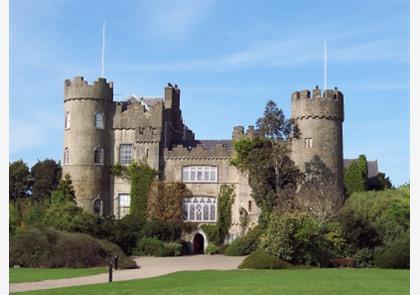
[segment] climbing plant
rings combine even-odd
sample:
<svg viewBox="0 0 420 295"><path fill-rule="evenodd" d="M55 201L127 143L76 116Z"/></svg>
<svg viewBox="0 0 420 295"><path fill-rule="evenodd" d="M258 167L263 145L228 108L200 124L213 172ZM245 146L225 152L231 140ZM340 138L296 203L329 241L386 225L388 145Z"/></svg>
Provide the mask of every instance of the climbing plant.
<svg viewBox="0 0 420 295"><path fill-rule="evenodd" d="M120 164L114 165L111 169L111 173L115 175L129 180L131 184L130 195L130 214L137 217L142 220L146 220L147 206L147 199L150 187L158 172L151 168L147 164L140 162L132 162L129 166L124 166Z"/></svg>
<svg viewBox="0 0 420 295"><path fill-rule="evenodd" d="M231 223L231 208L234 201L235 194L233 185L229 185L223 184L220 188L218 199L218 213L217 220L215 225L211 225L207 224L200 227L205 233L210 242L217 244L223 244L226 236L228 234Z"/></svg>
<svg viewBox="0 0 420 295"><path fill-rule="evenodd" d="M162 220L181 221L182 217L182 199L190 195L190 193L184 184L179 182L170 182L154 181L151 186L149 192L147 200L147 218L150 219Z"/></svg>

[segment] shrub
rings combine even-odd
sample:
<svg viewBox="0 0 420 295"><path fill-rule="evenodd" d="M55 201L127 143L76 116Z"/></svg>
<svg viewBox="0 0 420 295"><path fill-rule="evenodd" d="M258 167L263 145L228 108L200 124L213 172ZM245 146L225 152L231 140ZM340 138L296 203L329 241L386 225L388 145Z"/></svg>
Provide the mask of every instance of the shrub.
<svg viewBox="0 0 420 295"><path fill-rule="evenodd" d="M404 232L394 240L386 244L383 248L379 249L375 252L373 260L376 267L389 268L410 268L410 238L408 232Z"/></svg>
<svg viewBox="0 0 420 295"><path fill-rule="evenodd" d="M263 249L258 249L246 258L239 267L241 269L280 269L289 268L290 264L282 260L277 257L267 254Z"/></svg>
<svg viewBox="0 0 420 295"><path fill-rule="evenodd" d="M137 245L138 239L142 236L141 232L144 226L144 222L138 217L129 214L125 216L119 220L115 220L111 218L106 219L102 219L101 226L100 225L101 233L101 238L105 238L113 243L117 244L126 254L132 255Z"/></svg>
<svg viewBox="0 0 420 295"><path fill-rule="evenodd" d="M46 211L42 219L42 223L47 226L53 227L54 229L72 232L91 233L95 231L96 225L96 217L83 211L83 209L72 203L68 202L63 204L58 204L50 206Z"/></svg>
<svg viewBox="0 0 420 295"><path fill-rule="evenodd" d="M108 242L98 240L88 235L79 233L71 233L49 229L45 230L35 229L31 229L17 234L11 238L10 243L9 265L19 265L25 267L44 267L49 268L68 267L75 268L101 266L107 264L107 257L110 255L118 255L123 263L119 266L126 267L136 267L135 262L125 255L119 247Z"/></svg>
<svg viewBox="0 0 420 295"><path fill-rule="evenodd" d="M373 266L373 262L374 250L370 248L363 248L355 252L355 253L352 258L354 260L355 264L356 267L367 268L367 267L371 267Z"/></svg>
<svg viewBox="0 0 420 295"><path fill-rule="evenodd" d="M148 222L144 225L142 230L141 235L145 237L153 237L163 241L175 241L179 239L181 235L182 229L180 223L172 221L153 220Z"/></svg>
<svg viewBox="0 0 420 295"><path fill-rule="evenodd" d="M315 218L301 213L289 213L280 214L272 213L267 230L262 243L262 247L266 249L267 253L294 264L299 264L321 266L330 266L331 259L341 255L341 248L344 241L342 237L339 229L329 226Z"/></svg>
<svg viewBox="0 0 420 295"><path fill-rule="evenodd" d="M214 244L210 243L207 247L205 251L206 255L207 254L213 255L219 253L219 248Z"/></svg>
<svg viewBox="0 0 420 295"><path fill-rule="evenodd" d="M240 237L236 239L228 246L227 247L224 253L229 256L242 256L247 255L256 250L260 241L260 238L263 232L261 228L257 226L242 237Z"/></svg>
<svg viewBox="0 0 420 295"><path fill-rule="evenodd" d="M164 242L160 240L155 237L143 237L138 243L137 247L134 252L135 255L150 256L156 256L160 257L165 256L178 256L182 254L183 246L178 242Z"/></svg>

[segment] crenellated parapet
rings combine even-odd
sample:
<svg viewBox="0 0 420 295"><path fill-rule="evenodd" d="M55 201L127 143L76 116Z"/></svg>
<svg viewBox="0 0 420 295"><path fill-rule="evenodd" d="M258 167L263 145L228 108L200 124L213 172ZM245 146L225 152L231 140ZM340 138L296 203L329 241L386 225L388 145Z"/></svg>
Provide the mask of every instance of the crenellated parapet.
<svg viewBox="0 0 420 295"><path fill-rule="evenodd" d="M163 101L157 102L147 107L143 102L139 101L124 101L115 103L114 107L113 122L113 129L136 129L142 126L149 126L155 128L161 128L163 120L162 114L163 108Z"/></svg>
<svg viewBox="0 0 420 295"><path fill-rule="evenodd" d="M105 78L98 78L93 84L89 85L87 81L84 80L83 76L77 76L72 80L66 79L64 83L64 101L72 100L87 99L91 99L104 100L112 102L113 98L113 82L107 82Z"/></svg>
<svg viewBox="0 0 420 295"><path fill-rule="evenodd" d="M228 147L222 144L216 144L215 146L210 148L203 145L198 145L194 147L185 147L181 145L177 145L170 149L165 149L164 154L165 159L226 159L231 158L232 154L232 150Z"/></svg>
<svg viewBox="0 0 420 295"><path fill-rule="evenodd" d="M233 128L232 137L233 141L238 140L246 138L252 139L253 138L256 136L256 131L254 126L253 125L249 125L247 130L245 132L245 128L242 126L236 126Z"/></svg>
<svg viewBox="0 0 420 295"><path fill-rule="evenodd" d="M304 90L292 93L292 116L295 120L314 119L328 119L342 122L344 119L343 98L343 94L336 87L334 90L328 89L323 92L317 87L311 92L308 90Z"/></svg>

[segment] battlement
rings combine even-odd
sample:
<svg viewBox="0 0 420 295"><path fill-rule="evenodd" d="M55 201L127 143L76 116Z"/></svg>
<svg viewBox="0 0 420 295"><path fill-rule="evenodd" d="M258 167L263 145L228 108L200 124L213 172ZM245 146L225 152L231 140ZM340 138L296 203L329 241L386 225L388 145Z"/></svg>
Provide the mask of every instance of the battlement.
<svg viewBox="0 0 420 295"><path fill-rule="evenodd" d="M226 145L222 144L217 144L212 147L208 147L204 145L199 144L194 147L185 147L182 145L177 145L172 147L172 149L165 149L164 151L165 159L185 158L192 159L192 158L197 159L222 158L231 158L232 154L232 149Z"/></svg>
<svg viewBox="0 0 420 295"><path fill-rule="evenodd" d="M254 126L253 125L249 125L245 133L245 129L244 126L234 126L232 134L232 139L235 140L239 140L245 138L249 138L251 139L255 137L256 135L256 131Z"/></svg>
<svg viewBox="0 0 420 295"><path fill-rule="evenodd" d="M135 129L141 126L162 127L162 117L163 101L155 101L153 104L147 105L142 101L123 101L114 103L113 126L114 129L124 129L128 128Z"/></svg>
<svg viewBox="0 0 420 295"><path fill-rule="evenodd" d="M308 89L294 92L291 97L292 103L292 118L297 120L304 119L326 119L342 121L344 120L343 100L343 94L339 91L337 87L333 90L331 89L327 89L322 92L317 85L316 88L312 90L312 94Z"/></svg>
<svg viewBox="0 0 420 295"><path fill-rule="evenodd" d="M84 80L83 76L77 76L72 80L66 79L64 83L64 101L70 100L81 99L97 99L113 101L113 82L107 82L105 78L98 78L93 84L89 85L87 81Z"/></svg>

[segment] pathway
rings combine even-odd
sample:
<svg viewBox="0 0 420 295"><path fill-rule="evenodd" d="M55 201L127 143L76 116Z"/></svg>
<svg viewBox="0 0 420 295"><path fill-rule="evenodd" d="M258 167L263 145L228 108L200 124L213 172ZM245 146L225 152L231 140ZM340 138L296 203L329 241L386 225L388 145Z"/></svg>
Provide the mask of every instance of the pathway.
<svg viewBox="0 0 420 295"><path fill-rule="evenodd" d="M243 262L244 257L239 257L219 255L194 255L192 256L166 257L139 257L135 258L136 263L141 267L139 269L119 270L113 272L113 281L121 281L161 276L170 273L180 271L217 270L228 270L235 269ZM20 283L15 283L9 284L10 288L9 292L17 292L66 287L72 286L94 284L103 283L108 281L108 272L102 274L65 279L48 280L36 282Z"/></svg>

